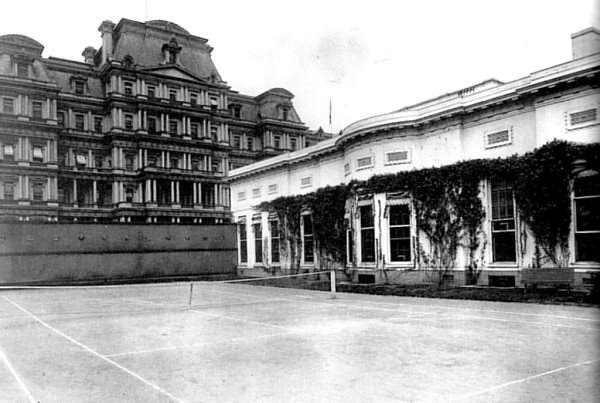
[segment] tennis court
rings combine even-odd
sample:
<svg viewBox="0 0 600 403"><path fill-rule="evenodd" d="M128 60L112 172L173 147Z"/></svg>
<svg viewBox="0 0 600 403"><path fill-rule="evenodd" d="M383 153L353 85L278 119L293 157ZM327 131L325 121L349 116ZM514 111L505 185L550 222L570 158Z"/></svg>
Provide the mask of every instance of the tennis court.
<svg viewBox="0 0 600 403"><path fill-rule="evenodd" d="M262 402L447 401L476 402L555 401L600 402L600 316L597 308L373 296L325 292L219 282L178 283L42 289L0 289L0 400L11 402L167 402L258 401Z"/></svg>

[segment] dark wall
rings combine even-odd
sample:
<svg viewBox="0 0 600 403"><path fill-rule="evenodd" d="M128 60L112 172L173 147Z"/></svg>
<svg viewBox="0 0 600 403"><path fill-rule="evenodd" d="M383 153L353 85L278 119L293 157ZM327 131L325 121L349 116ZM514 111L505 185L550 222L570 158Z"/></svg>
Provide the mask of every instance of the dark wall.
<svg viewBox="0 0 600 403"><path fill-rule="evenodd" d="M233 274L237 263L236 240L236 227L232 225L170 225L30 224L0 224L0 284L64 282L152 278L184 276L198 276L216 274Z"/></svg>

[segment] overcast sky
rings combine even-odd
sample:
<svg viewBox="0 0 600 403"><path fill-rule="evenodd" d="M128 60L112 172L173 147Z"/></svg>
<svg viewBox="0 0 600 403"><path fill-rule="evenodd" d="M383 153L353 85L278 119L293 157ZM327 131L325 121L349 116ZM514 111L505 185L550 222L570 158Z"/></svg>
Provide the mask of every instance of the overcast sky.
<svg viewBox="0 0 600 403"><path fill-rule="evenodd" d="M283 87L295 94L294 104L303 121L312 129L320 127L337 132L356 120L374 115L388 112L492 78L507 82L538 70L568 61L571 57L570 34L591 26L599 26L598 0L511 0L493 1L475 0L353 1L303 0L297 1L254 0L250 1L198 0L104 0L98 1L31 0L4 2L0 6L0 34L23 34L45 45L44 55L83 61L81 53L86 46L101 47L101 38L97 28L104 19L117 23L122 17L140 21L159 19L175 22L194 35L207 38L213 49L212 57L223 79L235 90L248 95L257 95L270 88ZM329 122L330 99L332 107L332 126Z"/></svg>

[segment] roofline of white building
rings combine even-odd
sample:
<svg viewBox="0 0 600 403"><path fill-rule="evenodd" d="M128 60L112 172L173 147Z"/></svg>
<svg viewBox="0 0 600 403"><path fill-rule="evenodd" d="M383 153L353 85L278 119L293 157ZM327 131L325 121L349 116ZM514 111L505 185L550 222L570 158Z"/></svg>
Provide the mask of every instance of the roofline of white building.
<svg viewBox="0 0 600 403"><path fill-rule="evenodd" d="M534 93L545 87L552 87L562 82L567 82L577 78L596 75L600 66L600 53L596 53L589 56L577 59L534 72L525 77L503 84L496 80L490 79L471 87L451 93L392 112L359 120L347 126L340 135L300 150L283 154L229 171L229 180L233 180L267 170L279 168L323 155L338 151L349 140L372 133L393 128L419 126L432 121L449 118L459 114L466 113L516 99L526 94Z"/></svg>

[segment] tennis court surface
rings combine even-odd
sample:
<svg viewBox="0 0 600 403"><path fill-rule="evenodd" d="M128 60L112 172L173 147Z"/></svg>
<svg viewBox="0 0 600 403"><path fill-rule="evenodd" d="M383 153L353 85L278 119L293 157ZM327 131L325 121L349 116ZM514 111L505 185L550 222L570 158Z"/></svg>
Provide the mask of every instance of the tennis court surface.
<svg viewBox="0 0 600 403"><path fill-rule="evenodd" d="M449 401L472 402L600 402L600 317L598 308L374 296L338 293L334 299L328 292L217 282L178 283L43 289L0 289L0 401L5 402L316 402Z"/></svg>

